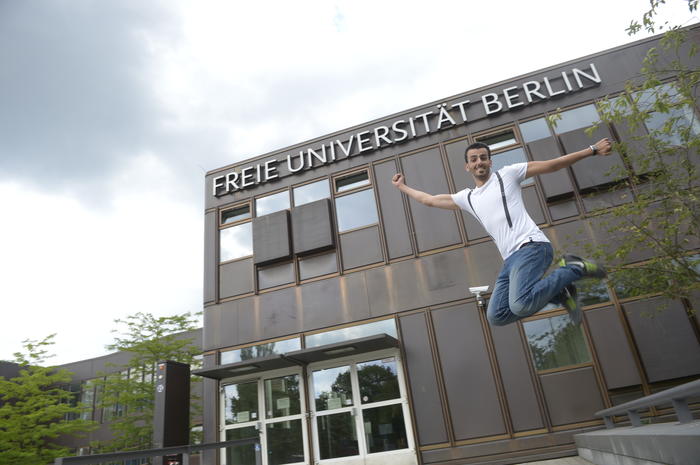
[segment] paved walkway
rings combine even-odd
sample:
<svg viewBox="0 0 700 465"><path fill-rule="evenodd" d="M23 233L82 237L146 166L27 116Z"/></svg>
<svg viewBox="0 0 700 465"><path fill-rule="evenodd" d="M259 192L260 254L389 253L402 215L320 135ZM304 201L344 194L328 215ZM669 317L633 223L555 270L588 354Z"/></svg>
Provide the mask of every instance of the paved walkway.
<svg viewBox="0 0 700 465"><path fill-rule="evenodd" d="M578 456L568 457L563 458L544 461L531 462L520 464L523 465L593 465L592 463Z"/></svg>

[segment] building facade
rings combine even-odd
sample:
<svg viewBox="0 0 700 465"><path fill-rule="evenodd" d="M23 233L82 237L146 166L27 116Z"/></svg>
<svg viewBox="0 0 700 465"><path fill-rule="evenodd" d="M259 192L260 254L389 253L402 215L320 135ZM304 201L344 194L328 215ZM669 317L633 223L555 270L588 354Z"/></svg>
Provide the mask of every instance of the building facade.
<svg viewBox="0 0 700 465"><path fill-rule="evenodd" d="M514 463L574 454L573 434L603 425L596 411L700 376L700 343L697 317L688 317L692 301L630 295L603 282L582 282L583 325L571 326L564 308L548 308L514 325L491 327L469 288L493 284L503 261L491 239L470 214L426 207L402 195L391 183L393 173L404 172L409 186L434 194L455 192L474 185L464 166L464 149L475 140L487 143L493 151L493 170L512 163L549 159L584 148L602 138L625 139L628 129L601 124L590 136L584 131L598 120L597 100L623 92L625 82L639 72L645 52L656 43L650 38L437 101L212 171L206 177L204 308L203 350L204 440L209 443L260 434L263 465L295 463L369 464ZM587 219L620 198L619 190L609 189L628 180L607 173L625 162L619 153L603 158L588 158L565 170L523 181L523 198L530 214L559 251L580 252L580 242L614 242ZM252 445L206 454L204 463L237 464L253 461ZM636 251L634 260L649 259L649 251ZM700 42L700 27L689 30L695 42ZM554 126L548 117L560 109L560 117Z"/></svg>

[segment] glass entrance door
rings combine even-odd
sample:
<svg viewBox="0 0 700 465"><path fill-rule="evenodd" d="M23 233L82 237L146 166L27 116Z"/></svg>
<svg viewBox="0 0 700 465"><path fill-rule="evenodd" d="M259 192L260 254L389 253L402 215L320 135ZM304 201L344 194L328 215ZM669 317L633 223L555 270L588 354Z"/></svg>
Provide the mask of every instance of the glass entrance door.
<svg viewBox="0 0 700 465"><path fill-rule="evenodd" d="M222 440L229 440L260 436L260 442L263 465L282 465L308 462L306 417L302 414L306 410L305 401L300 384L301 376L298 372L277 372L273 375L257 379L223 384L222 418L223 422ZM255 465L255 446L251 444L226 448L222 457L222 463L229 465Z"/></svg>

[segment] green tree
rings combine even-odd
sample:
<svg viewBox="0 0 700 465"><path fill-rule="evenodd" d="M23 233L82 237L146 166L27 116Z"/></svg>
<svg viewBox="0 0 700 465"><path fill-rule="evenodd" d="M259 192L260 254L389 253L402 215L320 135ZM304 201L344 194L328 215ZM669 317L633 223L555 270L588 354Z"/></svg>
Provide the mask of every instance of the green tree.
<svg viewBox="0 0 700 465"><path fill-rule="evenodd" d="M131 356L129 362L122 366L112 365L110 372L97 382L98 398L95 405L102 409L104 421L109 422L113 435L113 440L93 445L98 451L134 450L151 448L153 431L152 424L155 401L156 364L161 361L170 360L188 364L194 368L198 362L195 357L201 353L201 348L194 344L193 338L181 333L195 330L198 326L198 319L192 313L163 317L157 317L144 313L135 313L124 320L116 319L119 329L112 330L116 335L113 343L107 346L109 350L130 352ZM191 415L196 413L200 403L192 402ZM193 378L192 382L197 382L199 378Z"/></svg>
<svg viewBox="0 0 700 465"><path fill-rule="evenodd" d="M63 369L42 366L49 357L47 347L53 344L53 334L39 341L27 340L23 342L24 352L15 353L15 361L20 367L18 376L10 379L0 378L0 464L15 465L44 465L51 462L58 457L70 455L68 448L54 444L53 440L62 435L77 434L87 431L93 427L92 423L80 419L66 420L66 418L79 416L80 407L74 405L75 394L64 388L71 382L71 373Z"/></svg>
<svg viewBox="0 0 700 465"><path fill-rule="evenodd" d="M659 293L668 297L688 299L700 289L700 256L697 249L700 244L700 122L697 116L697 109L700 75L697 65L697 46L688 29L659 22L659 15L665 0L651 0L649 10L643 14L641 21L632 21L627 30L631 36L643 30L653 33L664 31L656 45L648 50L638 75L626 83L624 93L604 100L599 105L602 123L615 127L620 138L614 146L626 162L611 174L615 179L625 179L613 188L619 191L619 205L610 205L608 209L590 220L593 227L614 240L588 247L588 252L613 266L612 282L617 289L623 287L631 295ZM684 0L691 13L697 10L698 0ZM646 250L651 258L644 260L634 259L635 255Z"/></svg>

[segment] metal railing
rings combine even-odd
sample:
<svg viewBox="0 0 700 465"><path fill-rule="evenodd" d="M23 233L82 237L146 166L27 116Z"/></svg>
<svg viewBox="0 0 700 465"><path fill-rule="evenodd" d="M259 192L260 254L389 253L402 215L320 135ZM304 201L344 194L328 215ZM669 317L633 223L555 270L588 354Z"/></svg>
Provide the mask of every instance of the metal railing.
<svg viewBox="0 0 700 465"><path fill-rule="evenodd" d="M216 449L233 446L251 444L255 444L255 465L261 465L262 461L259 437L251 437L253 438L240 439L214 443L167 447L158 449L98 454L92 455L56 458L53 465L81 465L96 464L145 458L176 455L182 454L182 465L189 465L189 458L191 454L204 450Z"/></svg>
<svg viewBox="0 0 700 465"><path fill-rule="evenodd" d="M639 411L666 403L670 401L674 409L679 422L682 423L687 423L694 420L692 413L688 405L688 400L690 397L700 395L700 380L696 380L685 384L628 402L606 409L596 412L595 416L603 418L607 429L615 428L613 417L616 415L627 415L633 427L634 426L641 426L642 422L640 416Z"/></svg>

